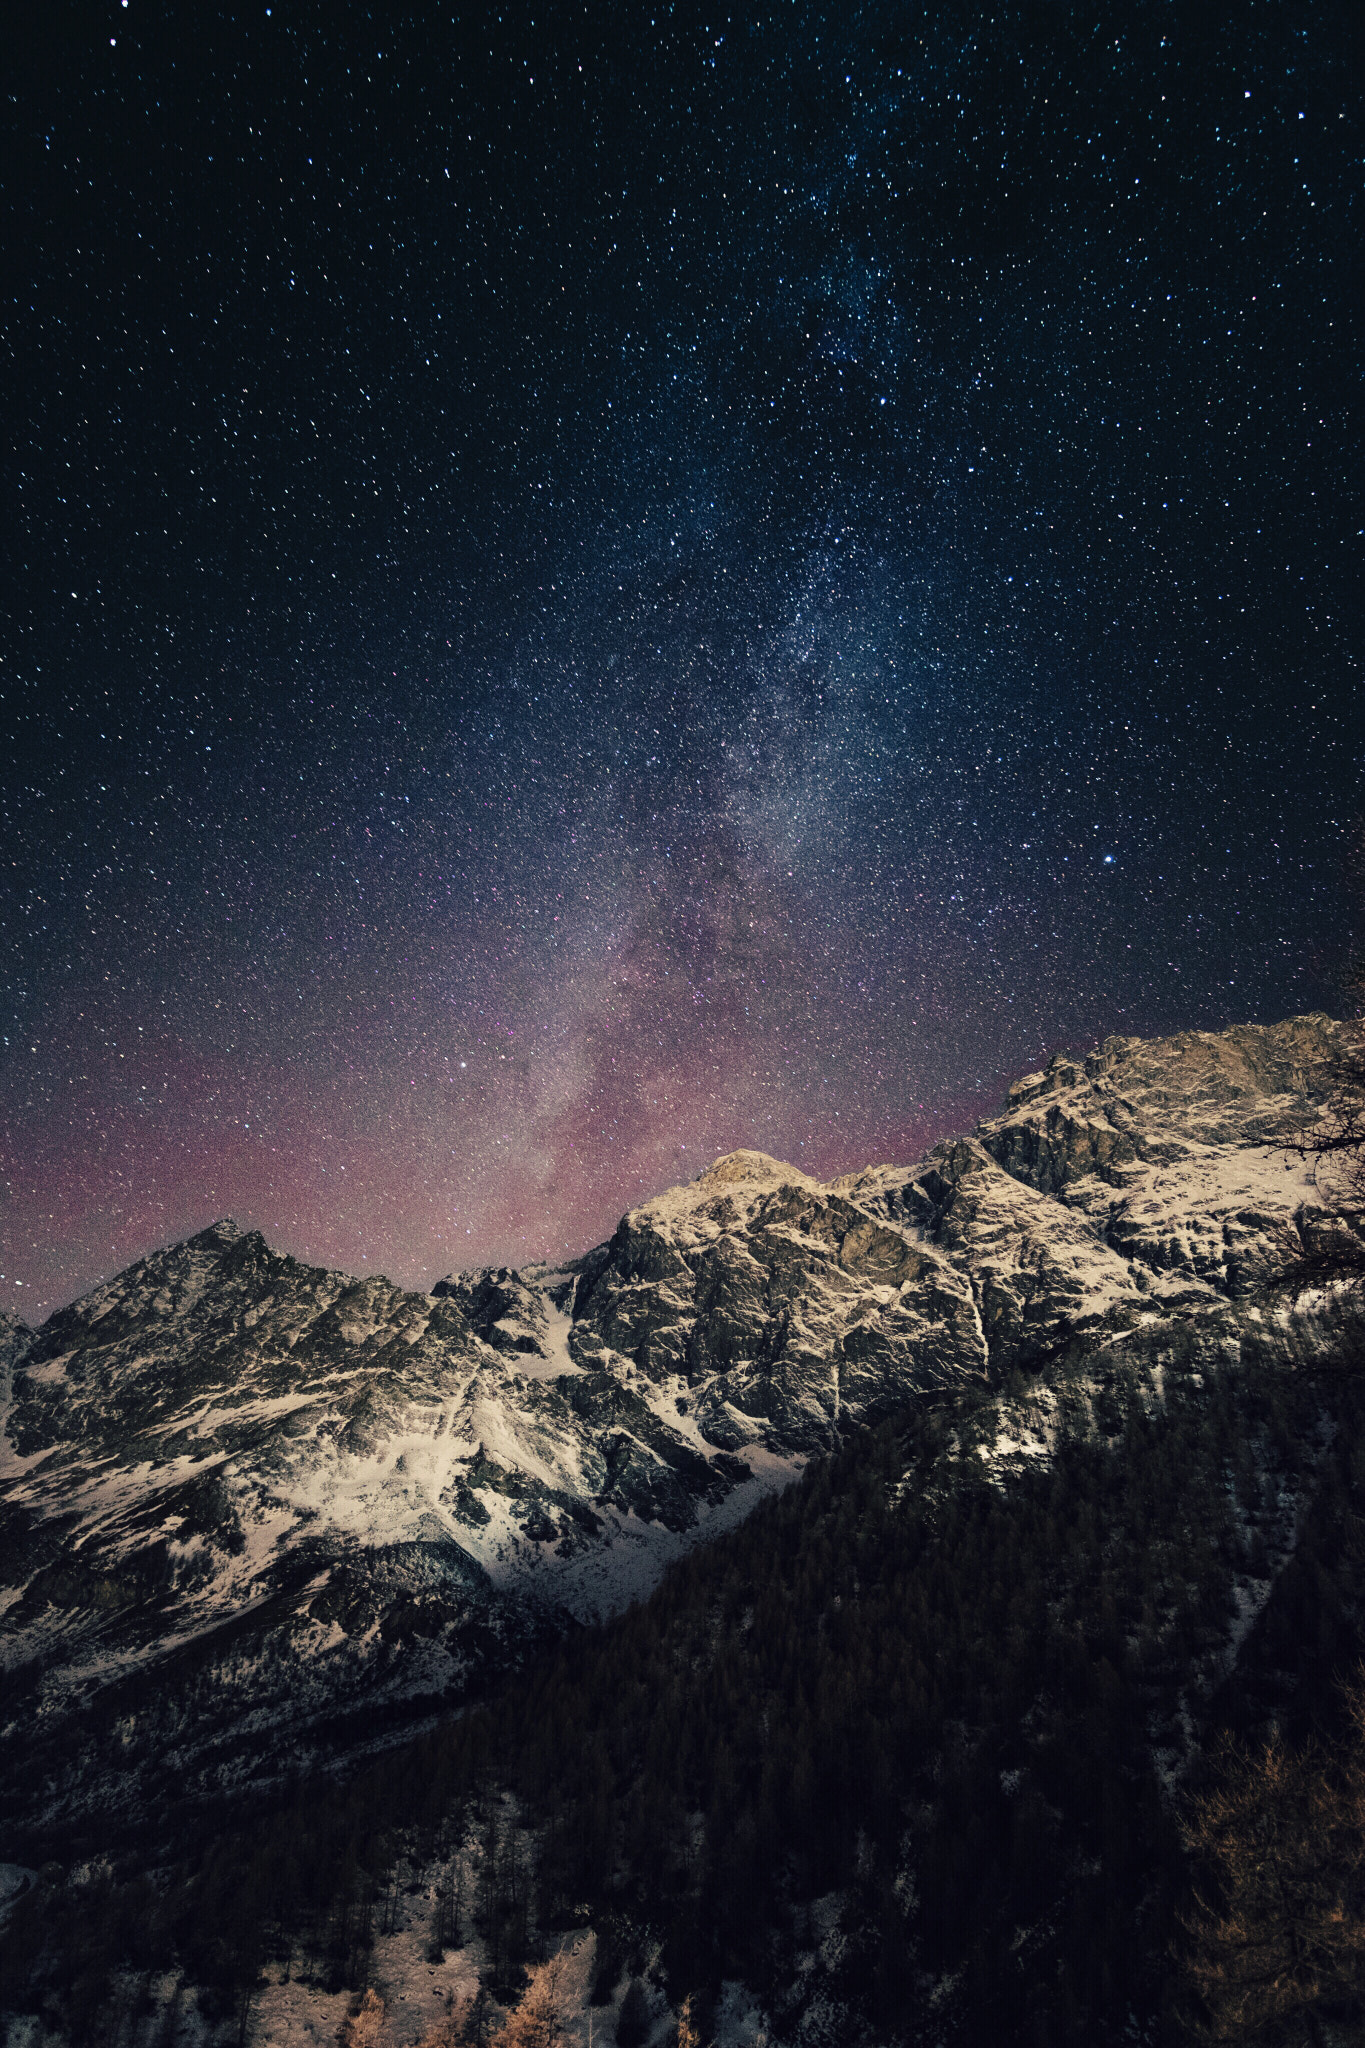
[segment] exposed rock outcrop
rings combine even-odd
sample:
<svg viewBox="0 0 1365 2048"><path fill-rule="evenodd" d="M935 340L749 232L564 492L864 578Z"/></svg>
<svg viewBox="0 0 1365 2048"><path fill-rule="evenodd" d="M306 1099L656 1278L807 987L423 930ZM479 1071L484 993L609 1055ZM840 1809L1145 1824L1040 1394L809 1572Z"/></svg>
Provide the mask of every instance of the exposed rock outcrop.
<svg viewBox="0 0 1365 2048"><path fill-rule="evenodd" d="M616 1608L650 1586L670 1557L741 1515L847 1429L958 1380L994 1380L1177 1328L1217 1365L1252 1336L1262 1355L1310 1353L1320 1326L1255 1298L1295 1232L1307 1242L1327 1224L1323 1199L1285 1140L1316 1115L1343 1027L1319 1016L1158 1041L1111 1039L1085 1061L1064 1056L1013 1086L1001 1114L908 1167L874 1166L824 1185L760 1152L738 1151L625 1216L609 1242L563 1268L452 1275L424 1295L303 1265L228 1220L146 1259L34 1330L0 1325L6 1410L0 1452L0 1655L6 1674L3 1740L31 1766L9 1778L12 1818L67 1814L164 1790L203 1791L364 1740L485 1683L549 1633Z"/></svg>

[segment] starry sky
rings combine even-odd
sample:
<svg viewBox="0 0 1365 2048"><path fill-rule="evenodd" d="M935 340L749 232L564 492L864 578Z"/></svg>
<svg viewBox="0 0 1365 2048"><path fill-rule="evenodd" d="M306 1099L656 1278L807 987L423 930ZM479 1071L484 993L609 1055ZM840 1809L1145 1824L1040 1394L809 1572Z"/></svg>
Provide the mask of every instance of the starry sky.
<svg viewBox="0 0 1365 2048"><path fill-rule="evenodd" d="M229 1211L301 1256L422 1285L458 1265L564 1257L606 1236L623 1209L746 1144L825 1175L919 1151L996 1107L1003 1084L1062 1046L1341 1006L1365 727L1357 689L1360 37L1350 4L897 5L397 7L110 0L6 26L0 295L4 555L0 623L0 1304L34 1319L147 1250Z"/></svg>

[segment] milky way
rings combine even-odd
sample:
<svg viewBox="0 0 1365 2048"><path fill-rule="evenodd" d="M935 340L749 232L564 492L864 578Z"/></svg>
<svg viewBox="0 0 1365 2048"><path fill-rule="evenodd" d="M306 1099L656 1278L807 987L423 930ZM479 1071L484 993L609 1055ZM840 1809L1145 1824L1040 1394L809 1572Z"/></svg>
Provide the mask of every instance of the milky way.
<svg viewBox="0 0 1365 2048"><path fill-rule="evenodd" d="M828 1174L917 1152L994 1104L1002 1081L1064 1045L1340 1006L1362 760L1355 634L1353 169L1361 144L1352 10L1327 6L811 10L539 9L400 20L345 5L166 9L131 0L16 53L5 124L3 791L2 1303L32 1318L159 1242L229 1211L300 1255L423 1285L455 1265L566 1255L602 1238L625 1206L747 1144Z"/></svg>

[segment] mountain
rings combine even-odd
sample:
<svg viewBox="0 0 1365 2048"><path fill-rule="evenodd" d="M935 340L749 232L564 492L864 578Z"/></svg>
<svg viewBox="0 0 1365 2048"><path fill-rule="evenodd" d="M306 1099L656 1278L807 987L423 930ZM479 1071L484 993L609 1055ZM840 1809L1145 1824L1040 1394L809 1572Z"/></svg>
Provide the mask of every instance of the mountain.
<svg viewBox="0 0 1365 2048"><path fill-rule="evenodd" d="M1285 1143L1319 1112L1346 1027L1315 1016L1154 1041L1113 1037L1084 1061L1063 1055L1013 1086L1001 1114L908 1167L874 1166L824 1185L757 1152L738 1152L625 1216L610 1241L561 1268L450 1275L424 1295L303 1265L227 1220L138 1264L32 1331L6 1323L7 1399L0 1449L0 1736L11 1759L2 1813L12 1829L98 1825L352 1753L487 1687L551 1641L650 1590L669 1561L730 1526L859 1426L895 1414L933 1390L999 1387L1119 1359L1177 1331L1184 1358L1214 1369L1252 1347L1262 1361L1297 1359L1334 1340L1333 1312L1272 1310L1259 1293L1294 1243L1310 1247L1332 1228L1328 1202ZM1043 1427L980 1444L993 1469L1048 1456Z"/></svg>

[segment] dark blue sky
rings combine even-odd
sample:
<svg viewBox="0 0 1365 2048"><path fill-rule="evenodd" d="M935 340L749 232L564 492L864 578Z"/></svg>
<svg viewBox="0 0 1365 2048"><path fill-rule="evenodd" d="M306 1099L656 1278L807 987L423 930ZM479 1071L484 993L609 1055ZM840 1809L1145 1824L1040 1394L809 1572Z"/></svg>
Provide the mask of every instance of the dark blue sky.
<svg viewBox="0 0 1365 2048"><path fill-rule="evenodd" d="M12 55L4 115L4 617L0 619L3 1299L32 1316L162 1239L229 1209L302 1254L418 1282L459 1263L583 1249L630 1203L743 1143L831 1172L918 1149L993 1104L1001 1082L1058 1046L1333 1006L1351 943L1350 838L1359 821L1358 565L1359 39L1345 5L779 9L742 16L660 6L405 12L340 5L192 9L117 1L48 18Z"/></svg>

